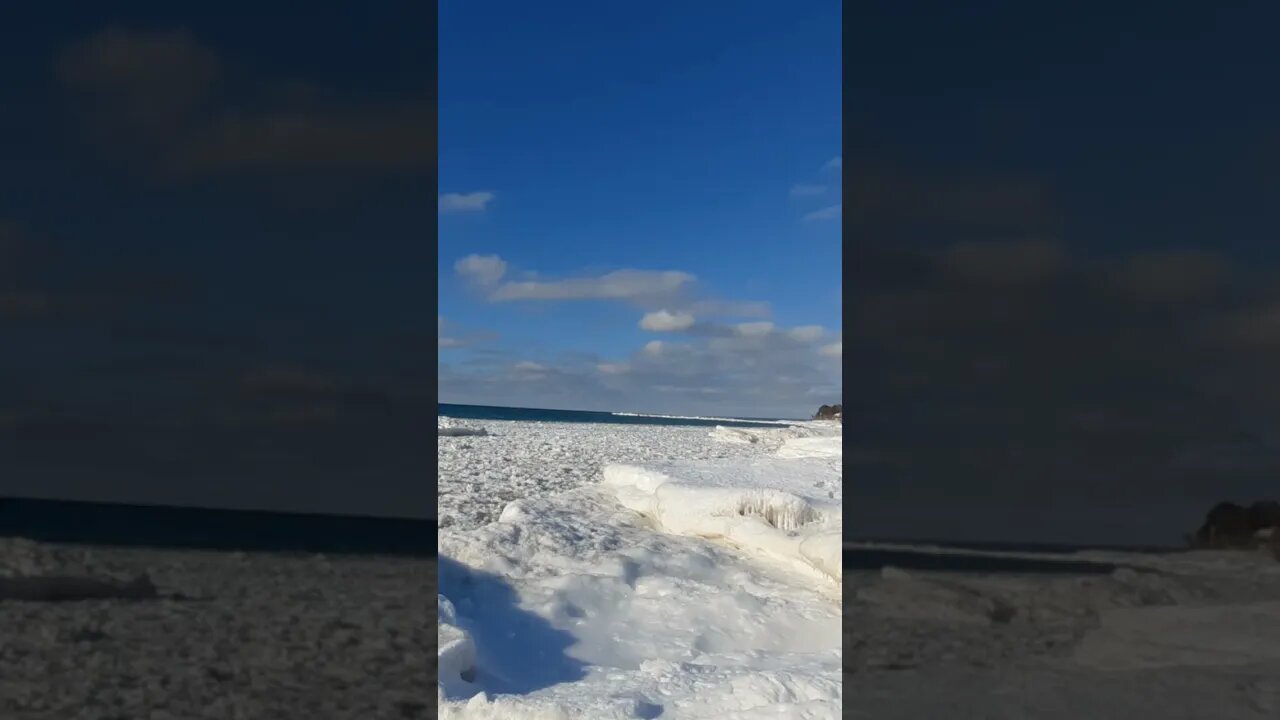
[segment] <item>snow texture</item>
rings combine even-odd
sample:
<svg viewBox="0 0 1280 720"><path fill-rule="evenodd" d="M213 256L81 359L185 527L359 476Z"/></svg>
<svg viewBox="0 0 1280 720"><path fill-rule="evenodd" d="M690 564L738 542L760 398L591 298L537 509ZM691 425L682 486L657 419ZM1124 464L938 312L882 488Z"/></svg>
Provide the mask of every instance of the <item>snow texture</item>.
<svg viewBox="0 0 1280 720"><path fill-rule="evenodd" d="M23 585L27 578L72 578L54 593L68 602L51 602L48 594L0 601L0 718L7 720L98 720L106 718L323 719L422 718L430 717L432 659L428 633L435 574L428 561L377 557L339 557L177 550L96 548L0 538L0 576ZM71 597L68 593L125 589L141 575L154 582L155 598Z"/></svg>
<svg viewBox="0 0 1280 720"><path fill-rule="evenodd" d="M485 428L469 424L450 418L439 417L438 420L438 436L445 437L456 437L485 436L489 434Z"/></svg>
<svg viewBox="0 0 1280 720"><path fill-rule="evenodd" d="M603 470L604 483L613 489L621 504L649 518L664 532L726 541L749 552L800 563L839 580L841 571L841 493L839 469L824 462L764 458L751 461L689 461L665 464L653 469L624 465L608 465ZM790 439L779 449L780 454L798 440ZM839 438L834 438L835 448L839 449Z"/></svg>
<svg viewBox="0 0 1280 720"><path fill-rule="evenodd" d="M470 685L474 680L476 655L474 642L468 633L458 627L456 613L451 603L442 595L438 595L438 676L441 687L446 694L462 694L468 692Z"/></svg>
<svg viewBox="0 0 1280 720"><path fill-rule="evenodd" d="M759 441L761 436L759 432L750 429L721 426L717 426L708 434L711 438L719 441L737 444L753 444Z"/></svg>
<svg viewBox="0 0 1280 720"><path fill-rule="evenodd" d="M850 572L851 591L845 604L844 679L846 717L888 720L928 717L1053 719L1159 717L1167 720L1280 718L1280 565L1263 552L1198 552L1163 554L1089 552L1034 558L1045 564L1061 563L1064 572L920 572L897 569ZM1112 569L1085 574L1070 569L1085 560ZM917 552L956 555L954 551L918 548ZM993 556L1031 558L1031 554L989 553Z"/></svg>
<svg viewBox="0 0 1280 720"><path fill-rule="evenodd" d="M509 501L494 522L447 526L440 531L440 638L452 641L449 659L440 658L439 712L442 718L794 718L827 719L841 716L839 581L816 570L799 546L825 559L822 532L839 533L839 459L783 459L776 454L789 438L832 432L829 428L798 427L764 431L759 442L730 446L709 439L706 428L507 423L489 439L504 438L503 447L476 464L508 463L522 495ZM557 452L562 461L588 466L546 478L546 491L537 492L546 454ZM658 496L693 502L678 510L636 511L632 503L651 510ZM474 649L474 675L465 680L462 647L469 641Z"/></svg>
<svg viewBox="0 0 1280 720"><path fill-rule="evenodd" d="M706 426L679 426L513 421L465 421L444 417L438 419L438 427L484 429L488 436L455 436L443 434L438 437L438 520L442 528L468 529L495 521L510 500L559 493L599 482L602 465L608 462L643 466L683 459L717 459L773 456L786 438L839 433L838 423L806 422L767 431L760 442L744 445L708 441Z"/></svg>

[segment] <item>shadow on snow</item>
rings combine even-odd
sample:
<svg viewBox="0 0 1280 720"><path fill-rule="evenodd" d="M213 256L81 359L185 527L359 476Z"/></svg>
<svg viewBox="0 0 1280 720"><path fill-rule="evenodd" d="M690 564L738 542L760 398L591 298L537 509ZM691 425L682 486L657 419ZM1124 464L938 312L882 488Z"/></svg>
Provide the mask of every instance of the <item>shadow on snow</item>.
<svg viewBox="0 0 1280 720"><path fill-rule="evenodd" d="M520 608L517 593L502 577L467 567L447 557L439 556L439 592L452 602L458 614L458 621L474 640L477 654L477 686L489 694L526 694L561 683L577 681L585 677L585 665L567 655L566 651L575 641L573 636L552 626L546 619Z"/></svg>

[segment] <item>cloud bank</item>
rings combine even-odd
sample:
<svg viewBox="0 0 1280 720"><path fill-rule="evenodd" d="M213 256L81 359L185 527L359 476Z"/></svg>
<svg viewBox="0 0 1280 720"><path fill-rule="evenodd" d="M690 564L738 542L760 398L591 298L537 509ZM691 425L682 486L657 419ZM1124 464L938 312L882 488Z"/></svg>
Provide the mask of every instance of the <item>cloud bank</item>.
<svg viewBox="0 0 1280 720"><path fill-rule="evenodd" d="M443 193L438 198L438 211L442 213L455 213L482 212L486 209L489 202L493 200L494 193L486 191L479 191L470 193Z"/></svg>
<svg viewBox="0 0 1280 720"><path fill-rule="evenodd" d="M501 405L513 403L532 406L670 413L702 412L754 416L805 417L820 405L840 402L842 385L839 346L840 333L815 324L781 327L771 320L726 321L718 318L769 317L769 303L720 299L700 295L696 276L685 271L629 269L555 279L515 280L511 266L497 255L472 254L455 261L455 275L485 301L498 304L525 302L611 302L638 309L636 326L644 332L665 334L664 339L638 340L634 352L622 357L587 353L535 360L516 351L497 348L460 358L442 356L439 385L442 401Z"/></svg>

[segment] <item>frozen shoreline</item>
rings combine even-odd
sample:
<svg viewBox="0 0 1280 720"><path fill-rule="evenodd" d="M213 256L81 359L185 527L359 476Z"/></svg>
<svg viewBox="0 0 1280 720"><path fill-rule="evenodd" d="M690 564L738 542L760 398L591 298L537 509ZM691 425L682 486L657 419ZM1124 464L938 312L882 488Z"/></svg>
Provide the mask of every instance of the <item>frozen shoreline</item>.
<svg viewBox="0 0 1280 720"><path fill-rule="evenodd" d="M798 532L834 531L837 556L840 512L838 441L828 443L827 459L779 459L777 452L789 439L833 434L824 424L754 430L758 440L741 444L718 440L707 427L619 426L508 422L483 424L493 434L483 438L441 437L442 488L440 545L441 593L456 613L456 624L446 623L438 637L451 643L448 659L441 655L441 717L670 718L762 717L831 718L840 717L839 579L820 574L784 548ZM502 510L464 513L466 500L487 488L445 477L446 467L470 477L505 462L511 482ZM475 652L474 683L460 676L458 660ZM547 455L574 465L565 473L547 473ZM467 519L442 522L446 512ZM504 437L486 450L477 444ZM459 637L470 637L473 647L459 645ZM781 469L793 485L778 480Z"/></svg>
<svg viewBox="0 0 1280 720"><path fill-rule="evenodd" d="M777 428L724 428L720 434L714 427L510 421L486 421L440 418L438 433L438 515L440 528L468 529L496 521L508 502L522 498L560 493L598 482L602 464L615 463L643 466L679 460L723 459L771 456L786 437L838 433L839 424L810 422ZM716 435L734 437L772 437L769 442L737 442L718 439Z"/></svg>
<svg viewBox="0 0 1280 720"><path fill-rule="evenodd" d="M151 600L89 600L78 602L0 601L0 718L48 718L157 717L162 710L177 718L312 718L430 717L430 689L424 679L435 671L428 638L435 573L431 560L364 556L329 556L55 545L0 538L0 575L60 575L126 579L147 573L161 595Z"/></svg>
<svg viewBox="0 0 1280 720"><path fill-rule="evenodd" d="M1100 551L1039 560L1062 565L1062 572L1012 572L850 571L844 611L844 678L847 717L884 719L929 717L1045 719L1157 717L1168 718L1271 718L1280 712L1280 565L1263 553L1199 552L1165 555ZM1071 570L1079 560L1114 569L1084 573Z"/></svg>

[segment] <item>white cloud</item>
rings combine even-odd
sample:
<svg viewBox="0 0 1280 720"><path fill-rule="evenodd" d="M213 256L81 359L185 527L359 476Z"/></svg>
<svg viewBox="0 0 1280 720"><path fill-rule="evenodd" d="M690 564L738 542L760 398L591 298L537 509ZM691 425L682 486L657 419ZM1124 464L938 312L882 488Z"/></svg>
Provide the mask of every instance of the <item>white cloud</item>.
<svg viewBox="0 0 1280 720"><path fill-rule="evenodd" d="M468 193L445 193L438 196L438 211L442 213L465 212L481 212L485 210L487 205L494 197L493 192L483 191Z"/></svg>
<svg viewBox="0 0 1280 720"><path fill-rule="evenodd" d="M597 277L575 278L545 282L536 281L508 282L495 289L489 299L496 301L529 300L618 300L631 301L670 296L691 285L697 279L692 274L678 271L653 271L628 269L611 272Z"/></svg>
<svg viewBox="0 0 1280 720"><path fill-rule="evenodd" d="M820 350L820 353L825 356L832 357L842 357L842 340L828 345L823 346Z"/></svg>
<svg viewBox="0 0 1280 720"><path fill-rule="evenodd" d="M624 302L652 312L662 310L674 315L686 314L697 317L768 317L771 311L768 302L740 301L696 297L697 277L691 273L675 270L662 271L634 269L622 269L599 275L550 280L533 279L501 281L510 274L510 266L497 255L471 255L455 263L457 273L485 292L485 297L492 302L533 301L613 301ZM525 277L536 278L535 273L524 273Z"/></svg>
<svg viewBox="0 0 1280 720"><path fill-rule="evenodd" d="M508 266L506 262L496 255L489 255L485 256L473 254L460 259L455 265L456 272L470 282L481 287L491 287L496 285L506 273Z"/></svg>
<svg viewBox="0 0 1280 720"><path fill-rule="evenodd" d="M842 216L842 202L807 214L803 217L807 221L838 219Z"/></svg>
<svg viewBox="0 0 1280 720"><path fill-rule="evenodd" d="M758 301L699 300L688 305L688 311L697 316L709 316L714 317L721 316L744 317L768 317L771 313L770 303Z"/></svg>
<svg viewBox="0 0 1280 720"><path fill-rule="evenodd" d="M825 169L842 169L842 156L836 156L823 165Z"/></svg>
<svg viewBox="0 0 1280 720"><path fill-rule="evenodd" d="M741 323L734 326L735 330L737 334L745 337L758 337L770 334L774 328L773 322L764 321L758 322Z"/></svg>
<svg viewBox="0 0 1280 720"><path fill-rule="evenodd" d="M647 313L641 319L639 325L642 329L655 332L673 332L687 329L694 324L695 318L692 314L683 312L672 313L665 310Z"/></svg>
<svg viewBox="0 0 1280 720"><path fill-rule="evenodd" d="M826 192L827 187L823 185L801 184L795 184L790 190L790 195L794 197L801 197L822 195Z"/></svg>
<svg viewBox="0 0 1280 720"><path fill-rule="evenodd" d="M818 352L824 341L804 341L814 336L818 326L772 328L767 333L749 336L739 334L733 325L718 325L719 334L689 334L684 342L675 343L653 340L642 344L628 357L581 357L547 362L546 372L494 372L473 364L474 371L458 372L442 361L439 385L442 402L520 405L535 407L571 407L583 409L730 416L775 417L809 417L822 404L832 404L841 400L841 377L837 353L833 362ZM518 358L512 358L497 367L510 370ZM835 342L827 352L833 352L840 344Z"/></svg>
<svg viewBox="0 0 1280 720"><path fill-rule="evenodd" d="M826 333L822 326L812 325L795 327L789 330L788 334L791 338L800 342L813 342L819 339Z"/></svg>
<svg viewBox="0 0 1280 720"><path fill-rule="evenodd" d="M630 353L602 357L588 352L534 362L500 349L450 361L451 353L442 350L439 385L442 401L686 414L798 417L810 416L819 405L840 401L840 334L820 325L778 325L771 321L768 304L699 297L694 275L677 271L626 270L569 277L531 274L493 255L473 255L458 261L455 269L489 301L576 300L620 301L638 309L631 321L646 331L679 333L648 341L640 339ZM450 322L441 336L468 338Z"/></svg>

